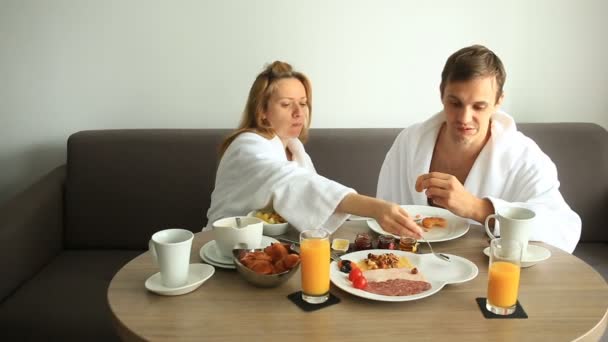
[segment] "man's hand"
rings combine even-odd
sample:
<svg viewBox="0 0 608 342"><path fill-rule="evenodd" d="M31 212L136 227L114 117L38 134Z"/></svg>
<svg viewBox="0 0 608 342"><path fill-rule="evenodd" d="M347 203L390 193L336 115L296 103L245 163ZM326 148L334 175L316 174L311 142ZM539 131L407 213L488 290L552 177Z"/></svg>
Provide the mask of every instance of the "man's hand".
<svg viewBox="0 0 608 342"><path fill-rule="evenodd" d="M459 216L472 219L478 222L483 222L488 215L494 212L493 204L488 199L481 199L469 193L455 176L449 174L437 172L431 172L431 173L420 175L417 179L415 187L416 191L421 192L425 190L426 196L431 199L433 203L446 209Z"/></svg>
<svg viewBox="0 0 608 342"><path fill-rule="evenodd" d="M383 201L376 204L375 213L373 216L383 229L388 232L400 236L410 236L417 239L423 236L421 227L416 224L404 209L397 205L386 201Z"/></svg>

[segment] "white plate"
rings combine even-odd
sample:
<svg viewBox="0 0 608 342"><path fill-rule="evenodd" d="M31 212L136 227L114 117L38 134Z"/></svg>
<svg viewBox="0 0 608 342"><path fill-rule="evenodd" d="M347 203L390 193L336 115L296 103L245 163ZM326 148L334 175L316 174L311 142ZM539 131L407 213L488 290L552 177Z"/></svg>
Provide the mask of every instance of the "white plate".
<svg viewBox="0 0 608 342"><path fill-rule="evenodd" d="M160 272L156 273L147 279L144 286L150 291L160 295L173 296L185 294L193 291L199 287L214 274L215 268L209 265L198 263L192 263L189 267L188 279L186 285L175 288L169 288L162 285L161 280Z"/></svg>
<svg viewBox="0 0 608 342"><path fill-rule="evenodd" d="M524 268L532 266L539 262L546 260L551 256L551 252L547 249L541 246L533 245L528 243L527 251L526 255L522 258L521 267ZM489 257L490 253L490 247L486 247L483 251L484 254Z"/></svg>
<svg viewBox="0 0 608 342"><path fill-rule="evenodd" d="M236 269L232 259L226 259L217 251L216 244L215 240L211 240L201 247L199 254L202 260L209 264L217 267L231 269ZM273 243L280 242L272 237L262 236L261 248L267 247ZM227 262L219 262L216 260L227 260ZM223 259L217 259L221 257Z"/></svg>
<svg viewBox="0 0 608 342"><path fill-rule="evenodd" d="M434 294L441 290L447 284L452 284L465 282L474 279L478 274L478 269L476 265L467 259L451 254L447 254L450 258L451 262L446 262L439 259L431 254L417 254L393 249L390 253L406 257L424 276L431 285L430 289L415 295L403 296L389 296L376 294L354 288L352 284L348 279L348 274L340 272L336 261L332 262L330 266L330 279L333 284L344 291L359 297L380 301L394 302L409 301L424 298ZM381 254L388 253L387 250L382 249L380 250L368 250L355 252L344 255L340 258L357 262L366 258L368 253Z"/></svg>
<svg viewBox="0 0 608 342"><path fill-rule="evenodd" d="M401 207L405 209L411 217L416 217L416 215L420 215L423 217L429 217L429 216L446 218L448 226L444 228L435 228L423 233L423 237L430 242L440 242L455 239L462 236L468 232L469 228L469 224L468 220L455 215L444 209L435 207L414 205L401 205ZM389 234L399 239L399 236L384 231L380 225L374 220L368 220L367 223L372 230L379 234Z"/></svg>

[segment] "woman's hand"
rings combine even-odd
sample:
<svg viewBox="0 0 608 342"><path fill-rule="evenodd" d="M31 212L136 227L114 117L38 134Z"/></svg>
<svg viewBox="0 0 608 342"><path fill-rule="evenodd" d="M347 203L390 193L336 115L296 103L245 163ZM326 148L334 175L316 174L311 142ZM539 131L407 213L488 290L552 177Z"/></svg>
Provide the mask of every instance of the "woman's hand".
<svg viewBox="0 0 608 342"><path fill-rule="evenodd" d="M335 210L366 217L371 217L375 219L385 231L400 236L410 236L419 239L422 235L422 229L412 219L404 209L394 203L379 199L354 193L346 195Z"/></svg>
<svg viewBox="0 0 608 342"><path fill-rule="evenodd" d="M375 210L376 214L372 216L380 225L384 230L395 235L402 236L409 236L417 239L423 236L421 227L416 224L404 209L394 203L378 200L378 202L375 206Z"/></svg>

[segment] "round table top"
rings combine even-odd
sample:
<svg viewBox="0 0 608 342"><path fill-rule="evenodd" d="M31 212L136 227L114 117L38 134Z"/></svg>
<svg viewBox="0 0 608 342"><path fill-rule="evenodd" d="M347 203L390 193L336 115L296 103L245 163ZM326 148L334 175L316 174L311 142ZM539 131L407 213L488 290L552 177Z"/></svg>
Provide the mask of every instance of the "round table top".
<svg viewBox="0 0 608 342"><path fill-rule="evenodd" d="M533 242L550 250L552 255L548 260L521 270L519 300L529 317L525 319L485 319L474 298L486 296L487 286L488 258L481 251L490 244L481 227L473 225L466 235L458 239L433 244L435 251L457 255L468 259L477 265L480 274L474 279L464 283L447 285L434 295L419 300L403 302L380 302L353 296L332 285L331 292L341 299L340 303L312 312L304 312L285 297L289 294L301 290L299 274L295 274L287 283L275 288L257 288L244 281L235 271L216 267L215 274L196 290L181 296L161 296L147 291L144 285L147 278L159 271L148 251L136 257L119 270L112 280L107 295L115 326L119 335L125 340L204 340L208 339L255 340L267 339L289 341L305 340L310 341L347 339L367 340L407 338L431 340L480 340L503 341L542 340L551 341L598 340L606 329L608 302L608 287L604 278L590 266L578 258L549 245ZM364 221L347 221L333 236L353 240L356 232L370 231ZM212 232L196 233L192 246L191 262L200 263L199 249L213 238ZM292 231L288 235L297 238L297 233Z"/></svg>

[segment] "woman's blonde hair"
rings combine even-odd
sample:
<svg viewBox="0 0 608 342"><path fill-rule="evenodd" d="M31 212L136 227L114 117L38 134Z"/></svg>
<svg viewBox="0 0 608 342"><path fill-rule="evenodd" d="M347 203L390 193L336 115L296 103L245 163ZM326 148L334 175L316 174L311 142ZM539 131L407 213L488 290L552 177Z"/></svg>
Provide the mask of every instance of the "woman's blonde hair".
<svg viewBox="0 0 608 342"><path fill-rule="evenodd" d="M263 114L268 108L269 99L277 87L277 82L282 79L291 78L298 79L304 86L307 98L308 114L308 118L298 138L305 142L308 136L308 130L311 121L312 107L312 91L309 79L302 73L293 70L292 66L287 63L279 61L274 61L263 70L256 78L250 89L248 99L238 128L227 137L220 146L220 158L237 136L245 132L255 132L269 139L273 138L276 134L267 121L263 118Z"/></svg>

